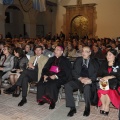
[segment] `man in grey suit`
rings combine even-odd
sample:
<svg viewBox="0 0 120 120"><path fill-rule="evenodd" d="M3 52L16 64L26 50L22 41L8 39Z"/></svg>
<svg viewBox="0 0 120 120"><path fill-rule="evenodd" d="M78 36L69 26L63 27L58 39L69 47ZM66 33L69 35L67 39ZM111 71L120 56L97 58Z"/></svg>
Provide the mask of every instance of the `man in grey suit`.
<svg viewBox="0 0 120 120"><path fill-rule="evenodd" d="M83 114L83 116L89 116L90 112L90 108L91 100L90 102L91 94L91 83L96 80L97 71L99 66L98 64L95 60L90 58L91 52L90 47L86 46L84 48L83 46L82 53L82 57L77 58L74 64L72 72L73 78L74 81L72 81L68 82L65 86L66 103L67 108L68 107L70 107L70 110L67 116L71 117L72 116L73 116L75 112L76 114L75 101L74 103L73 91L79 89L83 92L85 101L85 110Z"/></svg>

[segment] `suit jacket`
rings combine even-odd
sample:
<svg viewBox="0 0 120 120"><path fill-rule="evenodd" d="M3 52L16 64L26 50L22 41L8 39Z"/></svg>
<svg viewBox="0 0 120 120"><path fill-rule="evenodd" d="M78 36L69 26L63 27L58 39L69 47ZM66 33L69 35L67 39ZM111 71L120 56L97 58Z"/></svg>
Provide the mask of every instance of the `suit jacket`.
<svg viewBox="0 0 120 120"><path fill-rule="evenodd" d="M2 66L2 63L4 67L3 67L3 72L11 71L13 69L13 66L14 66L14 56L10 54L6 59L6 60L5 60L5 55L4 55L1 57L1 60L0 60L0 66ZM4 60L6 61L4 62ZM3 64L3 62L5 63Z"/></svg>
<svg viewBox="0 0 120 120"><path fill-rule="evenodd" d="M38 64L38 79L39 81L41 76L42 70L44 66L48 60L48 58L46 56L42 55L41 55L37 62ZM34 57L31 57L28 63L34 63L34 62L36 58L36 56L32 56Z"/></svg>
<svg viewBox="0 0 120 120"><path fill-rule="evenodd" d="M98 62L94 59L91 59L91 57L89 63L88 68L89 78L93 81L95 81L97 76L97 73L99 66ZM78 58L77 58L73 66L72 74L74 79L77 80L78 80L79 77L81 77L81 71L83 63L83 59L84 58L80 57Z"/></svg>

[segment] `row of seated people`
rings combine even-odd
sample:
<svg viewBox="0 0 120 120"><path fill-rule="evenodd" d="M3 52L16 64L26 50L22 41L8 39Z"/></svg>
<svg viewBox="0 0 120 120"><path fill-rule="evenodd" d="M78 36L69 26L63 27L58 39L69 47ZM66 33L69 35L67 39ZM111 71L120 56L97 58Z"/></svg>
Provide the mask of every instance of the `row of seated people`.
<svg viewBox="0 0 120 120"><path fill-rule="evenodd" d="M68 116L73 116L76 112L75 104L73 96L73 91L77 89L79 89L83 92L85 101L85 110L83 114L83 116L89 116L90 112L91 98L92 95L93 97L93 93L91 93L91 89L93 89L93 83L96 81L97 77L101 79L99 80L102 82L108 81L106 80L112 81L112 79L116 79L118 82L120 79L120 64L116 59L117 55L117 51L115 49L111 49L107 51L106 61L100 65L99 64L96 60L97 59L93 59L89 56L91 55L91 51L90 47L86 46L85 45L82 49L82 56L77 58L75 62L74 61L73 69L69 60L65 57L63 55L64 50L63 47L58 45L55 49L54 54L54 56L50 58L49 59L42 54L43 48L42 46L36 46L35 51L35 56L31 57L28 63L28 65L27 69L23 70L21 74L18 78L15 84L11 87L5 90L4 89L4 93L9 94L13 94L14 97L18 97L20 95L20 91L19 87L22 87L22 99L18 105L19 106L23 106L26 102L27 104L27 98L26 100L27 95L28 83L32 81L38 81L37 86L37 101L39 105L42 105L46 103L50 104L49 109L54 109L58 98L59 88L60 90L61 85L65 85L66 105L68 107L70 107L70 112L69 110ZM120 97L118 93L120 91L110 89L108 90L96 89L95 87L94 92L94 93L98 94L99 99L97 102L99 107L100 105L101 107L100 113L104 115L108 115L109 113L109 105L111 101L115 107L119 109L120 101Z"/></svg>

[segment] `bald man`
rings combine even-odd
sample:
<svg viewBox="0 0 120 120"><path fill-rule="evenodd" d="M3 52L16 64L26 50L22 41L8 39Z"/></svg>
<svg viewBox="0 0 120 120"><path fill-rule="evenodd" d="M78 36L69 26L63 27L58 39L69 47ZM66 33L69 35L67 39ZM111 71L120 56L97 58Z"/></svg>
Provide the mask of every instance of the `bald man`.
<svg viewBox="0 0 120 120"><path fill-rule="evenodd" d="M77 58L73 66L72 74L73 76L73 81L68 82L65 86L66 103L66 107L70 107L70 110L67 116L72 117L76 112L75 104L73 95L73 91L76 90L80 89L80 91L82 91L84 95L85 103L85 110L83 114L83 116L89 116L90 112L90 108L91 100L90 102L91 94L91 83L96 80L97 71L99 67L98 63L93 59L90 58L91 52L91 51L90 47L86 46L84 48L83 46L82 53L82 57Z"/></svg>

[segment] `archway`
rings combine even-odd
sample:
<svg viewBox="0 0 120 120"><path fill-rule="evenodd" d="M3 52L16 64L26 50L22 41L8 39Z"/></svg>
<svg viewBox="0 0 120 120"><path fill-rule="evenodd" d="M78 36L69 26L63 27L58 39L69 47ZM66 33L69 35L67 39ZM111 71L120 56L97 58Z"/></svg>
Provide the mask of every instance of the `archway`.
<svg viewBox="0 0 120 120"><path fill-rule="evenodd" d="M73 19L71 22L71 33L74 33L72 34L77 33L78 34L80 38L84 38L83 37L88 35L88 19L86 17L82 16L77 16L74 18Z"/></svg>
<svg viewBox="0 0 120 120"><path fill-rule="evenodd" d="M22 11L17 7L13 5L12 5L8 7L5 12L6 19L5 20L5 34L6 36L9 32L10 33L7 37L11 37L10 36L11 33L11 36L12 38L17 37L23 36L25 31L24 24L23 19L24 21L24 17Z"/></svg>

